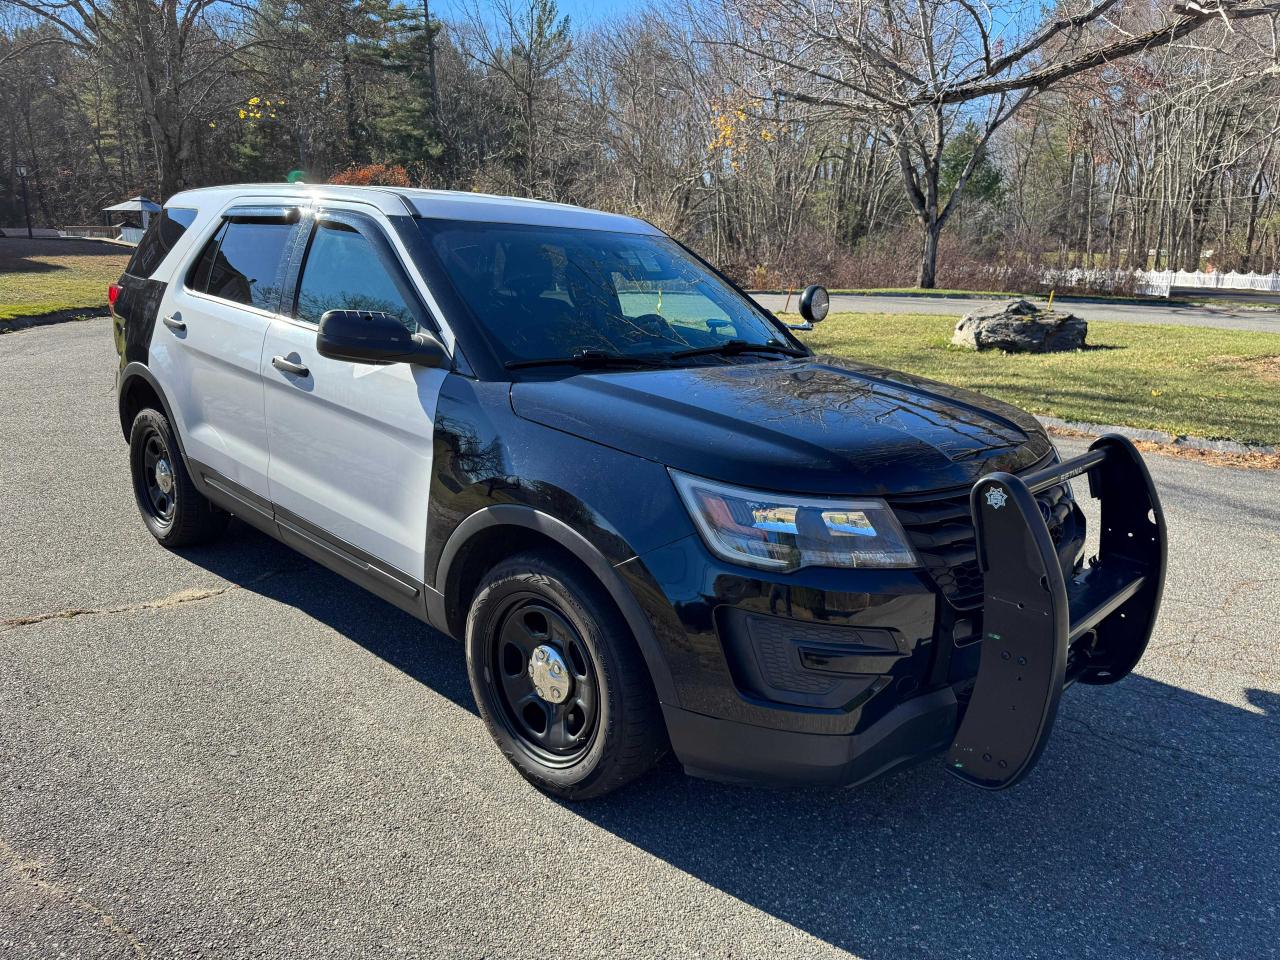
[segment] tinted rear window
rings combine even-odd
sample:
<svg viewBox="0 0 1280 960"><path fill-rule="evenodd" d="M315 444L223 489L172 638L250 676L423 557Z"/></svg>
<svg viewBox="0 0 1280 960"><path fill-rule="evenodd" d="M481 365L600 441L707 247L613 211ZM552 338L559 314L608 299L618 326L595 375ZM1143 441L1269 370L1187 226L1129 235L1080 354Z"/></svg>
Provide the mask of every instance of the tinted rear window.
<svg viewBox="0 0 1280 960"><path fill-rule="evenodd" d="M198 211L188 208L173 207L167 208L153 218L126 269L128 274L148 279L178 240L195 220Z"/></svg>
<svg viewBox="0 0 1280 960"><path fill-rule="evenodd" d="M281 271L284 251L293 229L293 225L285 222L233 221L224 225L207 244L192 274L192 289L223 299L271 311L278 309Z"/></svg>

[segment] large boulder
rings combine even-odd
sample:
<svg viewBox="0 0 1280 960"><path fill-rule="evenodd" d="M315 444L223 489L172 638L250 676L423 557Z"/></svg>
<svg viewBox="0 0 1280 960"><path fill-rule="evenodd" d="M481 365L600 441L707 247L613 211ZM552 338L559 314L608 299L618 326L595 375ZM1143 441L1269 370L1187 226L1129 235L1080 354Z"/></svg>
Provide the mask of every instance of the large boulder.
<svg viewBox="0 0 1280 960"><path fill-rule="evenodd" d="M998 349L1007 352L1029 352L1038 353L1075 350L1084 348L1087 334L1087 322L1073 314L1043 309L1025 299L1014 299L1002 304L973 311L957 322L952 340L953 345L978 350Z"/></svg>

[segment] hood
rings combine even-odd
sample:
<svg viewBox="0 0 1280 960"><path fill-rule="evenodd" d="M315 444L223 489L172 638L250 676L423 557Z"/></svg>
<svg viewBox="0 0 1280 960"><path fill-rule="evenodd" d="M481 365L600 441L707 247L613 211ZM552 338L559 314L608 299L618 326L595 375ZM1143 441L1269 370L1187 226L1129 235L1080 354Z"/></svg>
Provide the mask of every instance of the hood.
<svg viewBox="0 0 1280 960"><path fill-rule="evenodd" d="M969 391L840 358L812 357L797 360L576 375L553 381L528 381L512 384L511 404L519 417L700 476L759 489L800 493L887 495L931 491L969 484L995 470L1019 471L1037 464L1053 447L1035 419L1013 407Z"/></svg>

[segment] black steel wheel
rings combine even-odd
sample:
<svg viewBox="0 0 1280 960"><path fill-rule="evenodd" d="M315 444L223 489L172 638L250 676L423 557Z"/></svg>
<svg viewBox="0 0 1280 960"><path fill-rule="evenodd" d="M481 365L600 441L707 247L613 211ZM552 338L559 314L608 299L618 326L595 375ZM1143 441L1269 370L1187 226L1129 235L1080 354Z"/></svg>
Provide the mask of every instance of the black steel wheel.
<svg viewBox="0 0 1280 960"><path fill-rule="evenodd" d="M539 788L566 799L583 799L608 793L646 772L666 749L665 729L649 674L636 642L608 594L588 572L567 559L527 552L498 565L480 584L468 615L466 641L469 677L479 710L494 740L517 769Z"/></svg>
<svg viewBox="0 0 1280 960"><path fill-rule="evenodd" d="M145 493L145 501L143 505L157 524L168 525L172 523L175 510L174 483L172 455L165 446L164 439L155 425L147 424L142 439L142 457L141 480Z"/></svg>
<svg viewBox="0 0 1280 960"><path fill-rule="evenodd" d="M573 764L589 749L598 725L598 699L596 671L589 649L565 614L541 597L533 594L513 597L490 644L489 676L494 681L502 718L513 735L546 764L556 766Z"/></svg>
<svg viewBox="0 0 1280 960"><path fill-rule="evenodd" d="M229 515L212 504L196 489L187 470L171 426L163 413L153 409L144 409L137 414L130 433L130 463L135 499L145 524L156 539L167 547L187 546L212 540L225 529Z"/></svg>

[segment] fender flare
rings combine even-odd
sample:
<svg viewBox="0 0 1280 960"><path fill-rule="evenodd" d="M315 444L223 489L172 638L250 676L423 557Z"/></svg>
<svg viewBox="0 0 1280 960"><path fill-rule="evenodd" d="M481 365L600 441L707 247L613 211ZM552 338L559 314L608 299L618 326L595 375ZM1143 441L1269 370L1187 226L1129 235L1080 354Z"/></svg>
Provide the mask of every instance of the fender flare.
<svg viewBox="0 0 1280 960"><path fill-rule="evenodd" d="M499 504L485 507L468 516L451 533L440 556L434 580L436 590L447 589L453 562L469 540L480 531L496 526L514 526L535 531L553 540L586 566L603 586L618 608L636 640L647 666L660 702L668 704L678 704L674 681L651 624L636 598L623 582L614 567L589 540L568 524L531 506L514 504Z"/></svg>
<svg viewBox="0 0 1280 960"><path fill-rule="evenodd" d="M173 416L169 400L158 380L145 364L139 361L131 361L121 371L118 378L117 393L118 415L125 440L129 440L131 424L125 419L125 398L132 381L142 379L150 386L160 400L162 411L171 426L185 463L187 459L184 443Z"/></svg>

